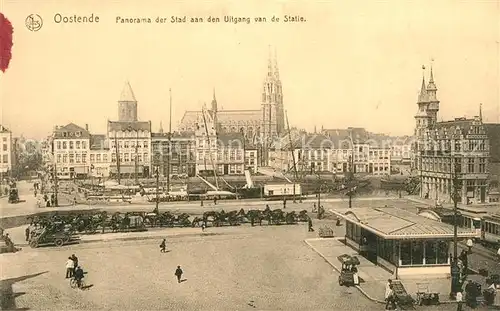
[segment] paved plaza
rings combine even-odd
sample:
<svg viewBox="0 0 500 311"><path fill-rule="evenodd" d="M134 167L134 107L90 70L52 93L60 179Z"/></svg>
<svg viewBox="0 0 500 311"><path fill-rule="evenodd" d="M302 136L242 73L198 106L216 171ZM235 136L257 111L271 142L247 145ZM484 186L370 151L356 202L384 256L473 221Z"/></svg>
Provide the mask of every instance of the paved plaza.
<svg viewBox="0 0 500 311"><path fill-rule="evenodd" d="M17 253L0 256L1 273L2 309L67 310L364 310L384 310L383 305L370 301L355 288L338 287L337 279L338 275L329 264L307 245L303 240L315 237L315 233L308 233L305 225L290 226L218 228L209 229L215 235L171 236L167 242L168 253L159 253L159 240L121 241L98 242L58 248L23 249ZM71 289L66 279L64 265L67 257L73 253L77 255L83 268L87 271L86 282L91 287L83 291ZM185 281L178 285L173 272L177 265L183 266ZM430 310L453 310L444 305Z"/></svg>

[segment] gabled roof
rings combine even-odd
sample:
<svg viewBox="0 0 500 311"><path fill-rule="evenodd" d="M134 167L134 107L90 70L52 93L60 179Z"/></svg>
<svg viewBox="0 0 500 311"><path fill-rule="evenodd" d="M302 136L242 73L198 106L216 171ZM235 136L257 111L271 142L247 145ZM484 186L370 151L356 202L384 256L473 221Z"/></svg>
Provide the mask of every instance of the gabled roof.
<svg viewBox="0 0 500 311"><path fill-rule="evenodd" d="M245 144L245 139L243 135L239 133L224 133L217 135L217 143L219 147L231 148L236 149L236 148L243 149Z"/></svg>
<svg viewBox="0 0 500 311"><path fill-rule="evenodd" d="M57 128L54 132L54 138L75 139L89 139L90 137L90 133L84 128L77 125L73 123L70 123L65 126L64 126Z"/></svg>
<svg viewBox="0 0 500 311"><path fill-rule="evenodd" d="M113 131L147 131L151 132L151 122L149 121L108 121L108 132Z"/></svg>
<svg viewBox="0 0 500 311"><path fill-rule="evenodd" d="M135 102L137 101L135 97L134 93L128 80L126 82L121 94L119 102L120 101L124 101L125 102L127 101L131 102Z"/></svg>
<svg viewBox="0 0 500 311"><path fill-rule="evenodd" d="M256 123L260 123L262 115L261 110L221 110L217 112L217 119L219 123L227 124L232 123L245 122L252 121ZM185 111L184 115L181 120L181 124L192 124L196 123L201 115L201 111ZM211 114L211 109L207 111Z"/></svg>
<svg viewBox="0 0 500 311"><path fill-rule="evenodd" d="M489 149L490 157L490 161L493 162L500 162L500 124L498 123L494 124L492 123L491 123L484 124L484 126L487 134L490 146L490 151Z"/></svg>

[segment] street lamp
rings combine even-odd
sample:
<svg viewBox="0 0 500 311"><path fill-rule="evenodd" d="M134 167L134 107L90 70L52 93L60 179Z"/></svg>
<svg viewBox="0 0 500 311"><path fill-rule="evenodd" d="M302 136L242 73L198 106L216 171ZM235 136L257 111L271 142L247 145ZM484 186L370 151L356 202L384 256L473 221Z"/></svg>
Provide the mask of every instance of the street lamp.
<svg viewBox="0 0 500 311"><path fill-rule="evenodd" d="M460 269L458 265L458 202L460 199L461 181L459 176L460 170L458 163L450 153L450 175L452 183L453 191L450 191L451 196L454 204L453 213L453 224L454 228L453 243L453 255L451 267L451 288L450 297L455 297L456 293L460 288Z"/></svg>
<svg viewBox="0 0 500 311"><path fill-rule="evenodd" d="M159 164L156 164L155 167L156 185L156 200L155 213L159 214Z"/></svg>

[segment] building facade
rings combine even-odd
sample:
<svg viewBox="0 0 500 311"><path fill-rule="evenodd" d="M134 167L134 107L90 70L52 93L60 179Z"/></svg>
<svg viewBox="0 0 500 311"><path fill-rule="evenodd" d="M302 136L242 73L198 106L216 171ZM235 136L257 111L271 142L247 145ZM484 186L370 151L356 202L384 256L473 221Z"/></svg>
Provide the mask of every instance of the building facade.
<svg viewBox="0 0 500 311"><path fill-rule="evenodd" d="M176 175L185 175L189 177L195 176L196 172L196 141L193 133L172 133L172 137L170 138L168 133L152 133L151 142L152 148L153 162L159 164L160 168L160 176L164 178L167 174ZM170 163L170 170L168 170L168 166Z"/></svg>
<svg viewBox="0 0 500 311"><path fill-rule="evenodd" d="M13 163L12 154L12 133L4 126L0 125L0 139L1 143L0 156L0 172L4 177L11 172Z"/></svg>
<svg viewBox="0 0 500 311"><path fill-rule="evenodd" d="M437 122L437 115L440 103L436 96L437 89L431 68L429 84L425 85L425 78L423 78L421 88L417 102L418 110L415 116L416 121L413 166L419 174L421 182L420 197L446 202L452 202L452 194L456 192L458 201L463 204L484 203L488 201L488 188L489 140L482 119L481 112L475 118L456 118L451 121ZM458 179L458 183L453 182Z"/></svg>
<svg viewBox="0 0 500 311"><path fill-rule="evenodd" d="M53 133L52 140L52 163L53 165L51 169L55 171L59 179L67 179L80 178L88 175L90 171L89 157L90 149L90 134L87 128L83 128L73 123L63 126L56 126Z"/></svg>
<svg viewBox="0 0 500 311"><path fill-rule="evenodd" d="M125 178L140 177L149 177L151 173L151 121L138 121L137 105L137 101L129 82L126 83L118 102L118 121L108 121L107 126L107 144L109 147L111 155L110 176L120 176Z"/></svg>

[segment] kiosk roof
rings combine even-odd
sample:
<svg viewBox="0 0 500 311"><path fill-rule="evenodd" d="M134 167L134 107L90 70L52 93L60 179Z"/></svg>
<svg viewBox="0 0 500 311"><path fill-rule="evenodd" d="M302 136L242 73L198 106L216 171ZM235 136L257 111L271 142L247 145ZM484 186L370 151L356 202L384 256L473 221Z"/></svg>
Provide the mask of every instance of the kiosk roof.
<svg viewBox="0 0 500 311"><path fill-rule="evenodd" d="M449 238L453 237L454 230L453 226L417 215L408 211L392 207L374 208L360 207L362 208L338 208L330 211L339 216L385 239L410 239ZM472 229L462 228L458 227L458 238L474 238L476 234Z"/></svg>

